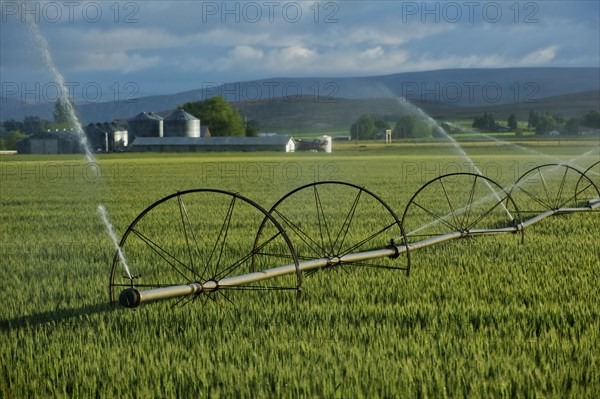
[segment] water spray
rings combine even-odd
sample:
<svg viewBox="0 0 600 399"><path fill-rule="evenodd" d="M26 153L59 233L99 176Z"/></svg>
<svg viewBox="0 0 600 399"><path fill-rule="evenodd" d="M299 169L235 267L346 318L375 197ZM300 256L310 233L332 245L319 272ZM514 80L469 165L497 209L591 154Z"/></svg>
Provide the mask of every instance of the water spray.
<svg viewBox="0 0 600 399"><path fill-rule="evenodd" d="M34 19L30 17L26 17L27 25L39 49L44 63L51 73L53 78L60 89L60 98L64 99L63 103L66 108L69 124L74 127L74 131L78 138L81 147L84 151L86 160L89 164L95 162L95 158L91 150L87 137L77 116L72 102L69 97L69 92L64 77L57 68L49 49L49 45L46 39L41 33L37 24Z"/></svg>
<svg viewBox="0 0 600 399"><path fill-rule="evenodd" d="M30 17L26 17L26 23L40 51L44 63L51 73L53 78L60 89L61 94L60 98L64 99L63 103L66 109L69 123L74 129L81 147L84 151L86 163L95 163L96 159L93 153L89 142L81 124L76 114L73 103L69 98L69 91L65 81L64 77L57 68L49 49L49 45L47 39L42 35L34 18ZM122 252L116 242L117 241L107 212L103 205L100 203L97 209L103 222L107 228L110 237L117 247L117 251L122 259L122 263L129 278L132 278Z"/></svg>
<svg viewBox="0 0 600 399"><path fill-rule="evenodd" d="M124 255L118 243L118 240L114 231L113 225L110 222L108 218L108 214L103 204L99 204L97 208L103 222L107 228L108 233L111 239L114 244L116 251L116 253L126 272L129 279L134 280L131 274Z"/></svg>

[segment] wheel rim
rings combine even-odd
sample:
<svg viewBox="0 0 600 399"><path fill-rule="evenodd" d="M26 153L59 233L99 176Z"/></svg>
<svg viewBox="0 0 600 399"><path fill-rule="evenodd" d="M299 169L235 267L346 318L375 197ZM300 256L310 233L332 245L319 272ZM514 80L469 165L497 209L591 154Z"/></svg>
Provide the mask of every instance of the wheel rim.
<svg viewBox="0 0 600 399"><path fill-rule="evenodd" d="M253 284L237 288L246 290L285 289L299 290L301 285L301 274L298 269L298 259L289 238L279 223L261 206L238 194L220 190L198 189L178 192L158 200L141 212L126 230L119 244L124 256L123 260L116 251L113 259L109 287L111 303L115 303L119 291L130 286L140 290L215 280L244 273L249 267L248 263L254 263L262 270L282 264L282 259L296 266L297 273L267 282ZM229 300L229 294L223 293L236 288L225 288L205 295L203 301L221 295ZM265 234L258 244L248 232L257 230L262 221ZM131 275L126 274L124 262L128 265ZM185 298L183 304L198 297Z"/></svg>
<svg viewBox="0 0 600 399"><path fill-rule="evenodd" d="M291 191L274 204L269 211L287 231L298 255L300 261L322 258L338 258L346 254L382 248L396 240L403 243L404 235L399 219L393 211L383 200L373 193L354 184L335 181L325 181L307 184ZM349 267L382 268L410 270L410 258L407 250L407 266L398 265L397 261L386 259L378 259L356 263L336 263L334 268L349 271ZM260 240L263 233L260 228L255 240ZM308 209L302 208L302 204L309 204ZM252 272L258 269L253 265Z"/></svg>
<svg viewBox="0 0 600 399"><path fill-rule="evenodd" d="M561 208L578 207L582 205L581 200L586 200L600 195L596 186L584 173L571 166L562 164L546 164L531 169L523 174L515 183L511 190L511 195L517 203L522 213L534 215L547 211Z"/></svg>
<svg viewBox="0 0 600 399"><path fill-rule="evenodd" d="M465 232L475 229L493 229L509 227L513 227L521 221L520 212L510 194L503 189L499 184L484 176L471 173L454 173L441 176L432 180L425 184L415 193L406 206L402 219L402 223L409 242L414 242L427 238L458 231Z"/></svg>

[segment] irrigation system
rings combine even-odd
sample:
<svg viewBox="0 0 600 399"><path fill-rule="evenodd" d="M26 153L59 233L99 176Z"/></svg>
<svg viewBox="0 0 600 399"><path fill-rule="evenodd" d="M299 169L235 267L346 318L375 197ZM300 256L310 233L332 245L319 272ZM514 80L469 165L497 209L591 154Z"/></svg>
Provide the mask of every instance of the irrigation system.
<svg viewBox="0 0 600 399"><path fill-rule="evenodd" d="M411 254L416 250L456 239L484 235L514 234L524 241L527 228L551 216L600 210L600 161L585 170L562 164L549 164L536 167L526 172L508 190L489 178L475 173L454 173L440 176L424 184L409 200L401 219L387 203L371 191L354 184L336 181L316 182L302 186L288 193L267 210L255 202L236 193L213 189L197 189L177 192L157 201L141 212L125 231L113 260L109 286L111 304L134 308L145 302L176 299L175 305L197 300L205 302L220 296L229 299L227 292L235 290L294 290L300 295L304 275L323 269L346 271L352 267L403 270L408 276L411 266Z"/></svg>

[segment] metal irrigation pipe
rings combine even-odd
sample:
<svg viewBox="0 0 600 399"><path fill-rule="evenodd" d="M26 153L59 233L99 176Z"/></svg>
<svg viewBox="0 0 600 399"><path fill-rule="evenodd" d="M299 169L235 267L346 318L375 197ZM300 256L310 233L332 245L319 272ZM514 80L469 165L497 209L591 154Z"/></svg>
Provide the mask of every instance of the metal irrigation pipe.
<svg viewBox="0 0 600 399"><path fill-rule="evenodd" d="M142 303L199 294L203 292L211 292L223 288L229 288L241 286L301 271L308 271L335 265L387 257L395 257L401 253L431 246L439 243L469 236L509 233L516 233L552 215L567 213L585 212L600 208L600 200L594 199L587 202L587 206L579 208L562 208L552 209L541 213L528 220L514 226L495 229L475 229L463 231L456 231L431 237L408 244L392 245L385 248L333 257L326 257L300 262L297 268L294 263L256 272L214 280L152 289L140 291L133 287L123 290L119 296L119 301L124 307L135 308Z"/></svg>

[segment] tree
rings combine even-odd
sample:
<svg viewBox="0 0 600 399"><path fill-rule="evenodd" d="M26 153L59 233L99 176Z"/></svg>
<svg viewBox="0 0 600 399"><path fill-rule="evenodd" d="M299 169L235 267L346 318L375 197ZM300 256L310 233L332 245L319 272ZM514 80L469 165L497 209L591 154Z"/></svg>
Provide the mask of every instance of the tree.
<svg viewBox="0 0 600 399"><path fill-rule="evenodd" d="M259 130L259 123L255 120L251 120L246 123L245 130L245 135L248 137L254 137L258 136Z"/></svg>
<svg viewBox="0 0 600 399"><path fill-rule="evenodd" d="M511 131L516 131L516 130L518 126L518 122L516 117L514 113L512 113L509 117L507 121L507 126L510 130Z"/></svg>
<svg viewBox="0 0 600 399"><path fill-rule="evenodd" d="M401 117L396 124L393 132L395 138L421 138L430 137L432 134L432 130L430 126L424 121L415 114L409 114Z"/></svg>
<svg viewBox="0 0 600 399"><path fill-rule="evenodd" d="M6 132L10 132L23 129L23 123L15 120L14 119L10 119L3 122L3 126Z"/></svg>
<svg viewBox="0 0 600 399"><path fill-rule="evenodd" d="M46 130L48 125L47 121L42 121L39 117L35 116L28 116L24 118L22 127L24 134L31 135L39 133Z"/></svg>
<svg viewBox="0 0 600 399"><path fill-rule="evenodd" d="M388 129L390 129L390 125L382 119L379 119L375 118L375 124L376 132L383 132Z"/></svg>
<svg viewBox="0 0 600 399"><path fill-rule="evenodd" d="M390 125L385 121L384 117L367 114L362 114L359 118L350 128L350 135L352 138L363 139L371 139L383 137L385 130L390 129Z"/></svg>
<svg viewBox="0 0 600 399"><path fill-rule="evenodd" d="M537 126L540 120L540 118L538 114L535 111L531 110L529 111L528 120L528 128L531 129L535 129Z"/></svg>
<svg viewBox="0 0 600 399"><path fill-rule="evenodd" d="M514 131L516 136L518 137L522 137L523 135L523 129L521 127L517 127Z"/></svg>
<svg viewBox="0 0 600 399"><path fill-rule="evenodd" d="M68 108L68 104L64 104L62 100L60 98L55 102L53 114L54 118L54 122L58 125L67 125L70 121L70 117ZM70 100L65 100L68 101ZM72 107L72 102L71 105Z"/></svg>
<svg viewBox="0 0 600 399"><path fill-rule="evenodd" d="M581 125L584 126L592 128L600 129L600 111L589 111L582 117L581 121Z"/></svg>
<svg viewBox="0 0 600 399"><path fill-rule="evenodd" d="M17 141L22 139L27 138L27 135L20 131L16 130L10 133L5 141L4 145L7 150L15 150Z"/></svg>
<svg viewBox="0 0 600 399"><path fill-rule="evenodd" d="M246 132L242 118L239 112L234 109L223 97L216 96L204 101L189 102L177 107L195 116L200 119L202 124L210 126L211 135L216 136L244 136Z"/></svg>
<svg viewBox="0 0 600 399"><path fill-rule="evenodd" d="M558 128L558 123L555 118L548 114L544 114L539 120L539 121L536 126L535 130L538 135L544 134L549 132Z"/></svg>
<svg viewBox="0 0 600 399"><path fill-rule="evenodd" d="M370 139L377 131L376 122L374 117L368 114L364 114L351 126L350 131L351 137L358 139Z"/></svg>
<svg viewBox="0 0 600 399"><path fill-rule="evenodd" d="M486 112L480 117L475 117L472 126L474 128L476 128L482 131L493 132L497 131L499 127L492 114Z"/></svg>
<svg viewBox="0 0 600 399"><path fill-rule="evenodd" d="M565 124L565 129L567 134L570 135L574 135L578 134L579 130L579 120L575 118L570 118Z"/></svg>

